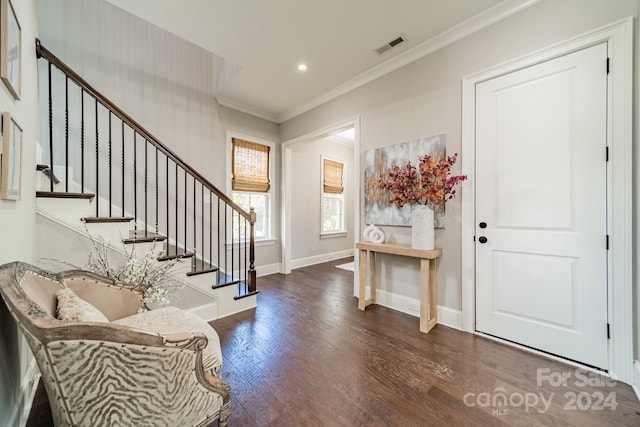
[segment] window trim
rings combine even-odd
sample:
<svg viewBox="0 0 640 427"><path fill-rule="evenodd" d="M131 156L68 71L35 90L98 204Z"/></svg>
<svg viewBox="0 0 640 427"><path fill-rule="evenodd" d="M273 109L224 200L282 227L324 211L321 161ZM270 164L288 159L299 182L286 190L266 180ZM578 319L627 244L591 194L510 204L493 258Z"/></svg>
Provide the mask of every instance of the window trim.
<svg viewBox="0 0 640 427"><path fill-rule="evenodd" d="M233 131L227 131L225 145L226 143L226 164L225 183L226 193L231 198L233 197L232 182L232 156L233 138L240 139L264 145L270 147L269 166L269 179L272 184L274 183L274 169L275 165L274 156L277 145L276 142ZM275 206L276 204L275 185L270 185L268 192L270 200L269 207L269 227L270 235L264 238L256 238L254 242L266 242L273 241L274 243L278 240L275 235Z"/></svg>
<svg viewBox="0 0 640 427"><path fill-rule="evenodd" d="M321 239L342 238L347 237L347 231L342 231L338 232L329 232L321 233L320 235L320 239Z"/></svg>
<svg viewBox="0 0 640 427"><path fill-rule="evenodd" d="M255 239L255 243L254 246L257 247L268 246L275 245L275 244L277 240L273 238L268 238L263 239ZM232 241L226 241L224 244L228 251L229 247L233 245L242 247L243 248L247 247L247 243L241 242L239 242L236 240Z"/></svg>

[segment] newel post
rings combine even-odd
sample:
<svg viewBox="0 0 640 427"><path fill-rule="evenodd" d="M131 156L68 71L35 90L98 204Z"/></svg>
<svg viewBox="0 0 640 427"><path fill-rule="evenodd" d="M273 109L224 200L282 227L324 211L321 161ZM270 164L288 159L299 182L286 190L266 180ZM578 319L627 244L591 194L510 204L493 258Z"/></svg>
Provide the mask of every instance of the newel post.
<svg viewBox="0 0 640 427"><path fill-rule="evenodd" d="M255 250L254 231L254 227L256 220L256 214L254 208L250 208L250 231L249 254L249 259L248 284L248 293L255 293L257 290L256 276L255 263Z"/></svg>

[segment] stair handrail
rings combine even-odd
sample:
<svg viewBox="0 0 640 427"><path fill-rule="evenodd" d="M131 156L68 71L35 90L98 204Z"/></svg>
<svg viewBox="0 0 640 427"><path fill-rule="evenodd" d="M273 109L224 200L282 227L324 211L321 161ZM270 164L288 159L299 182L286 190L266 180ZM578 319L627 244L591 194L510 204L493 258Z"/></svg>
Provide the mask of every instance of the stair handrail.
<svg viewBox="0 0 640 427"><path fill-rule="evenodd" d="M113 111L122 120L139 134L155 146L184 170L188 172L205 186L209 190L215 194L226 203L252 224L255 223L255 213L246 212L243 208L239 206L224 193L171 150L157 139L148 131L103 94L94 88L63 61L41 44L43 43L36 37L36 52L37 58L44 58L61 70L83 89L92 96L105 107ZM253 235L251 239L253 242Z"/></svg>

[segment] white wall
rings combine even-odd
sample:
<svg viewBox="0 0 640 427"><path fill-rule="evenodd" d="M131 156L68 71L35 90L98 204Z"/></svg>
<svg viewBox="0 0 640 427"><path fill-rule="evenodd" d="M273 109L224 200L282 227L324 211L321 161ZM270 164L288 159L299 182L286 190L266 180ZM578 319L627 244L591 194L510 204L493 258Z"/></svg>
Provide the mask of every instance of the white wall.
<svg viewBox="0 0 640 427"><path fill-rule="evenodd" d="M256 269L258 276L280 271L281 257L281 225L279 220L281 213L281 199L279 190L281 186L281 176L280 150L277 124L239 111L219 106L220 117L228 135L235 135L246 137L251 140L275 142L276 146L271 151L271 167L270 172L272 179L271 185L273 196L272 204L274 217L273 226L273 235L276 240L266 245L257 244L255 250L256 258ZM226 146L225 151L217 154L222 157L229 156L225 163L227 183L220 189L224 190L230 188L231 174L230 166L231 162L230 151ZM228 136L226 144L232 144ZM260 287L258 280L258 288Z"/></svg>
<svg viewBox="0 0 640 427"><path fill-rule="evenodd" d="M218 146L225 138L213 94L219 82L224 61L207 51L101 0L38 0L38 12L40 19L40 37L43 45L70 66L95 88L106 96L193 167L218 186L224 181L224 173L220 168L212 167L211 160L216 158Z"/></svg>
<svg viewBox="0 0 640 427"><path fill-rule="evenodd" d="M0 111L9 112L23 130L22 185L22 199L18 201L0 201L0 264L18 260L33 263L35 255L35 148L38 137L37 70L34 42L37 32L36 0L13 0L13 5L22 30L22 73L21 100L16 101L0 81ZM0 304L0 426L15 426L23 424L25 420L21 418L31 405L31 379L28 374L33 374L34 365L30 350L19 333L4 304Z"/></svg>
<svg viewBox="0 0 640 427"><path fill-rule="evenodd" d="M291 198L292 202L291 223L292 238L291 247L291 256L293 268L318 261L326 259L321 256L330 256L334 254L339 257L348 252L353 250L354 245L353 224L353 209L354 201L359 195L353 185L354 164L353 160L354 152L353 147L333 141L329 138L324 138L316 141L294 145L291 150ZM345 223L347 233L338 237L321 238L322 160L323 156L330 159L339 161L344 163L345 167L344 171Z"/></svg>
<svg viewBox="0 0 640 427"><path fill-rule="evenodd" d="M277 124L218 106L214 96L216 89L223 81L224 61L211 53L101 0L38 0L38 13L40 17L40 38L44 46L60 58L99 91L105 95L164 144L221 190L225 192L228 177L225 154L226 131L230 130L274 141L279 141ZM280 245L276 244L256 249L256 266L278 264L280 260ZM275 188L279 188L279 149L274 151ZM48 128L43 127L42 141L48 140ZM47 116L46 105L41 105L42 114Z"/></svg>
<svg viewBox="0 0 640 427"><path fill-rule="evenodd" d="M628 16L638 16L638 0L563 0L541 2L523 11L427 56L394 72L288 121L281 125L281 138L285 141L355 116L360 116L361 151L441 133L447 134L447 153L459 152L462 159L465 154L461 149L461 82L463 77L554 44ZM438 304L449 309L461 310L461 234L460 201L459 197L447 204L446 229L436 230L436 245L444 249L438 265ZM387 255L379 265L381 272L379 287L385 292L418 299L419 268L417 264ZM386 227L387 234L395 241L408 242L410 237L408 228ZM460 191L465 192L464 182Z"/></svg>
<svg viewBox="0 0 640 427"><path fill-rule="evenodd" d="M34 246L35 202L35 149L38 138L37 79L37 69L35 53L35 40L37 33L37 21L35 9L35 0L14 1L14 8L21 24L22 36L22 74L21 99L16 101L1 81L0 84L0 111L9 112L16 122L23 130L22 183L21 200L17 201L0 200L0 235L3 243L0 247L0 263L18 260L33 262Z"/></svg>

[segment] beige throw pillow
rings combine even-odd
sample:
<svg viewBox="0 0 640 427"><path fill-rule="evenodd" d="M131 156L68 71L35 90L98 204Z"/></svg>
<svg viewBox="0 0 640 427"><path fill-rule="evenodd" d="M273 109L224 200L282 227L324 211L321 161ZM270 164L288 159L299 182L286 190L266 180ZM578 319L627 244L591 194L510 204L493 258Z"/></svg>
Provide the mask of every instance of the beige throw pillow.
<svg viewBox="0 0 640 427"><path fill-rule="evenodd" d="M58 291L57 294L57 317L59 320L70 321L109 322L106 316L95 307L77 296L71 289L66 288Z"/></svg>

